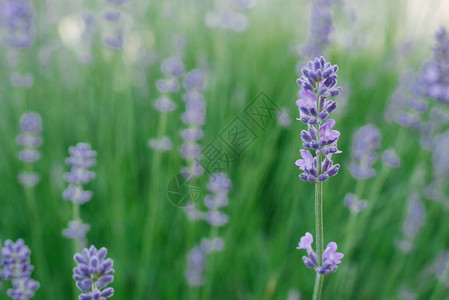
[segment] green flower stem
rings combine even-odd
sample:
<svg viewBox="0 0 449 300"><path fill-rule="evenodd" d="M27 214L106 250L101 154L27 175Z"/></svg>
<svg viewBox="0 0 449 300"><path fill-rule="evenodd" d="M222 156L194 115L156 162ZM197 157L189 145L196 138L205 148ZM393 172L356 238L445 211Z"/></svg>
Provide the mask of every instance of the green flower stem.
<svg viewBox="0 0 449 300"><path fill-rule="evenodd" d="M150 185L149 198L143 231L142 239L143 243L139 261L140 265L137 278L138 278L134 299L138 300L143 299L144 289L145 291L145 285L148 281L146 279L145 273L148 267L152 251L154 230L157 223L157 218L160 214L158 213L161 202L163 198L161 195L161 179L162 151L153 150L154 155L152 160L151 171L150 175L152 179ZM167 113L161 113L158 123L158 129L157 138L161 137L165 134L167 123Z"/></svg>
<svg viewBox="0 0 449 300"><path fill-rule="evenodd" d="M204 293L202 298L205 300L213 299L210 296L213 279L214 258L213 254L210 258L209 263L207 269L207 275L208 273L207 280L207 284L206 282ZM211 241L214 239L218 236L218 227L213 225L210 229L209 240Z"/></svg>
<svg viewBox="0 0 449 300"><path fill-rule="evenodd" d="M315 185L315 211L316 247L317 263L320 267L323 263L322 257L324 249L323 217L323 201L322 182L317 182ZM323 288L324 279L324 275L317 273L315 283L313 298L315 300L321 299L322 292ZM318 174L322 173L321 172L321 155L317 155L317 160Z"/></svg>
<svg viewBox="0 0 449 300"><path fill-rule="evenodd" d="M72 212L73 216L73 220L76 220L80 219L80 208L79 204L73 203L72 208L73 208ZM79 239L75 238L72 239L73 254L78 253L81 251ZM73 299L78 299L78 289L75 283L75 281L73 285L72 283L73 291ZM73 265L76 266L76 263Z"/></svg>
<svg viewBox="0 0 449 300"><path fill-rule="evenodd" d="M29 217L30 215L30 222L32 243L33 247L32 248L36 254L36 270L41 282L50 282L50 279L48 271L48 263L45 257L44 247L43 249L44 242L42 236L42 228L39 217L35 196L33 187L24 187L26 201ZM48 293L48 289L45 289L46 297L44 297L48 299L52 298ZM32 166L29 165L27 168L29 172L32 172Z"/></svg>

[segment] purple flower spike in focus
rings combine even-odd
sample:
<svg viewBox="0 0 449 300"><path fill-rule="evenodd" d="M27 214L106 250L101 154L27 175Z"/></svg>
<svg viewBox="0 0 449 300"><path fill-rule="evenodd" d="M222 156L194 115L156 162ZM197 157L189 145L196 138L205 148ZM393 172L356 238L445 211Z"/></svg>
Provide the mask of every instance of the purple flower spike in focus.
<svg viewBox="0 0 449 300"><path fill-rule="evenodd" d="M42 131L42 120L40 114L33 112L22 114L20 121L20 134L16 137L17 144L24 147L19 153L18 157L23 162L29 166L27 171L23 171L19 174L18 179L23 186L30 187L34 187L39 181L39 175L31 171L33 163L40 159L40 153L37 149L42 143L41 133Z"/></svg>
<svg viewBox="0 0 449 300"><path fill-rule="evenodd" d="M295 164L304 172L299 176L303 181L307 181L313 183L326 181L330 177L335 176L338 172L340 166L338 164L334 165L332 161L332 154L337 154L342 152L337 149L337 142L340 135L339 131L333 129L336 124L335 120L327 118L337 108L337 104L329 98L338 95L342 89L336 86L337 82L337 77L336 73L338 69L337 65L332 65L323 58L325 57L321 57L309 62L302 70L303 76L296 81L301 87L299 94L302 97L296 101L299 111L299 120L307 125L307 130L302 130L300 135L303 142L303 147L310 150L300 150L302 159L297 160ZM315 150L315 156L310 152Z"/></svg>
<svg viewBox="0 0 449 300"><path fill-rule="evenodd" d="M76 282L77 287L83 292L79 297L80 300L104 300L110 297L114 294L114 289L106 286L113 282L114 278L113 260L109 258L106 259L107 250L104 247L98 250L92 245L89 249L85 248L79 253L74 256L74 259L78 266L73 269L73 278Z"/></svg>
<svg viewBox="0 0 449 300"><path fill-rule="evenodd" d="M315 269L319 274L323 274L327 275L335 271L339 267L337 266L340 262L344 255L342 253L336 252L337 248L337 244L335 242L331 242L328 244L326 249L323 253L323 266L317 266L317 257L315 252L312 247L313 239L313 235L307 232L300 240L296 249L306 249L308 256L303 256L302 259L304 263L307 267Z"/></svg>
<svg viewBox="0 0 449 300"><path fill-rule="evenodd" d="M349 170L353 176L355 178L359 180L367 179L376 176L376 171L372 167L377 159L376 151L380 148L380 132L373 124L369 124L362 127L354 134L352 146L352 161L349 167Z"/></svg>

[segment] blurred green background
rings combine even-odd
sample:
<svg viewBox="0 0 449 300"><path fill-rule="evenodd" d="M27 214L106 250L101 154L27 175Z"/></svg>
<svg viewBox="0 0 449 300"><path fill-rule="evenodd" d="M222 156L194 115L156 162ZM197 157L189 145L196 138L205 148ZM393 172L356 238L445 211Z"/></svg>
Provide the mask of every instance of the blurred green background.
<svg viewBox="0 0 449 300"><path fill-rule="evenodd" d="M89 244L106 247L115 264L114 299L133 299L138 286L144 286L142 299L204 299L206 289L211 290L209 299L285 299L292 289L300 290L303 299L311 298L315 276L300 260L304 252L294 249L304 232L314 232L314 186L299 180L299 171L293 162L299 158L301 122L295 122L298 113L295 103L298 90L296 64L307 59L297 54L297 46L306 43L311 3L306 1L260 1L245 13L249 27L241 33L205 26L205 14L214 9L214 3L207 1L129 1L120 7L127 17L124 44L122 51L106 49L101 43L102 25L98 28L89 47L92 59L90 63L80 63L77 24L81 11L89 9L101 16L105 2L63 3L48 0L33 3L35 40L31 49L15 50L5 46L0 49L0 238L15 240L21 236L32 250L33 276L42 284L34 299L72 299L74 284L72 279L73 251L71 242L62 236L61 231L72 217L72 204L61 198L66 185L62 176L70 169L64 164L68 147L79 142L89 142L98 153L97 176L88 186L94 193L93 199L81 207L81 216L91 227L88 237ZM401 236L409 192L423 188L432 178L431 153L420 149L419 136L383 119L391 95L397 86L400 73L406 68L417 69L431 54L434 31L445 22L448 26L449 10L445 1L348 1L333 6L334 30L325 56L339 67L339 83L345 91L335 102L346 100L335 118L341 135L339 145L343 153L334 158L342 166L338 175L324 184L324 242L336 241L343 253L350 214L342 202L346 193L355 192L357 183L346 168L350 164L352 135L361 126L373 122L382 132L381 150L394 146L401 159L401 168L380 172L383 164L376 162L377 176L365 182L362 197L370 202L371 210L359 213L350 229L356 238L350 255L344 257L338 272L326 277L323 299L429 299L438 283L436 277L425 272L449 242L448 212L438 203L423 200L427 211L426 221L409 253L400 252L395 245ZM230 220L218 233L225 241L225 251L210 254L204 287L189 288L184 276L188 251L209 235L210 226L203 222L189 222L182 208L172 205L167 196L167 183L185 164L179 154L181 139L178 132L185 126L180 119L183 109L182 92L173 95L179 109L168 114L166 134L173 140L173 150L159 155L147 146L147 139L157 136L160 113L151 106L159 95L154 82L163 76L159 66L163 60L176 53L176 41L185 40L182 55L187 71L199 66L207 70L205 135L201 142L203 146L218 138L220 133L235 117L244 115L244 108L262 92L280 107L287 110L293 122L290 127L280 127L274 118L265 131L256 128L258 137L228 171L233 186L226 211ZM33 168L41 175L41 183L33 190L42 237L36 239L36 220L16 177L24 165L16 158L20 147L15 143L20 115L29 110L41 113L44 127L40 159ZM12 55L20 60L15 70L33 75L35 84L29 89L13 87L10 83L12 68L8 62ZM147 267L140 259L142 247L147 241L151 248ZM418 167L425 169L424 181L412 182L412 175ZM54 47L49 64L41 64L42 51ZM152 235L143 236L146 222L151 224ZM160 159L161 168L151 171L156 159ZM199 182L204 188L208 178L204 175ZM42 250L43 265L35 258ZM406 298L404 294L414 292L417 298ZM399 133L405 137L402 143L397 143ZM0 299L6 299L4 286Z"/></svg>

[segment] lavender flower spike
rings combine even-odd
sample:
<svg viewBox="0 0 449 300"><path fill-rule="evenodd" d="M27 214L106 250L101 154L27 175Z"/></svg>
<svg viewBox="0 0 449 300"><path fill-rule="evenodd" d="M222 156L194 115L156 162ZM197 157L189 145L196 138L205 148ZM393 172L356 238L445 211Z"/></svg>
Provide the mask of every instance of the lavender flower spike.
<svg viewBox="0 0 449 300"><path fill-rule="evenodd" d="M200 246L195 246L190 252L187 259L187 266L185 274L187 282L191 286L201 286L204 282L203 278L205 269L206 261L206 254Z"/></svg>
<svg viewBox="0 0 449 300"><path fill-rule="evenodd" d="M20 127L21 131L16 140L19 145L24 147L19 153L18 157L22 161L30 166L40 158L40 154L37 149L42 143L41 133L42 131L42 121L41 116L37 113L33 112L29 112L22 115L20 121ZM23 186L30 187L34 187L39 181L39 175L31 171L22 171L18 177L19 181Z"/></svg>
<svg viewBox="0 0 449 300"><path fill-rule="evenodd" d="M12 287L14 288L8 289L7 293L12 299L19 300L25 300L29 299L33 297L35 292L39 287L40 286L39 282L36 281L30 278L26 278L22 279L14 279L12 282Z"/></svg>
<svg viewBox="0 0 449 300"><path fill-rule="evenodd" d="M325 275L329 274L337 270L338 266L341 262L344 255L342 253L336 252L337 248L337 244L334 242L330 242L327 247L323 253L323 265L318 267L317 262L317 258L316 254L312 248L313 238L311 234L307 232L300 240L297 249L306 249L308 256L303 256L302 259L304 263L307 267L315 269L317 273Z"/></svg>
<svg viewBox="0 0 449 300"><path fill-rule="evenodd" d="M317 273L313 298L317 300L321 299L324 275L334 272L344 255L336 252L337 246L334 242L329 243L325 251L323 248L324 242L323 215L323 202L322 183L330 177L335 176L338 172L340 165L333 163L332 158L333 154L341 153L337 147L337 141L341 133L333 129L336 124L335 120L327 118L337 108L337 104L329 98L336 96L341 92L341 88L337 86L337 73L338 67L326 61L324 56L309 62L301 71L303 75L296 82L302 87L299 93L302 98L296 101L299 111L299 120L307 125L307 130L302 130L300 135L305 149L300 150L302 158L296 161L296 165L304 172L299 176L301 180L310 182L315 184L315 206L316 252L312 250L313 237L309 232L301 239L297 249L306 249L309 256L302 256L303 261L307 267L315 269Z"/></svg>
<svg viewBox="0 0 449 300"><path fill-rule="evenodd" d="M113 260L109 258L106 259L107 250L104 247L98 250L92 245L89 249L84 248L81 253L75 255L74 259L78 266L73 269L74 277L77 286L83 293L79 296L79 300L105 300L114 294L114 289L106 286L112 282L113 282L114 278Z"/></svg>
<svg viewBox="0 0 449 300"><path fill-rule="evenodd" d="M449 72L449 33L445 27L441 27L436 34L436 44L434 48L434 59L425 66L418 83L418 93L423 96L435 99L446 104L449 104L449 88L448 84Z"/></svg>
<svg viewBox="0 0 449 300"><path fill-rule="evenodd" d="M84 190L82 185L87 183L95 177L95 173L87 169L87 168L96 164L96 151L91 150L91 146L86 143L79 143L75 146L69 148L70 157L65 160L67 164L72 167L71 172L64 174L64 178L70 183L66 190L64 191L63 196L66 199L71 201L76 204L82 204L90 200L92 196L92 192Z"/></svg>
<svg viewBox="0 0 449 300"><path fill-rule="evenodd" d="M328 98L338 95L341 91L341 87L336 87L337 81L337 77L336 73L339 68L335 65L333 66L322 57L309 62L307 66L302 69L303 76L296 81L302 88L299 93L302 98L298 99L296 103L298 107L300 116L298 120L308 125L308 129L301 132L301 137L304 148L311 150L300 150L302 158L296 161L296 165L305 173L300 174L300 179L314 183L326 181L328 178L337 174L340 166L338 164L334 165L332 161L332 154L341 153L337 147L337 142L341 132L333 129L336 123L334 119L328 119L330 113L336 109L337 105L334 101ZM321 156L326 155L325 159L321 163ZM315 151L315 157L310 151Z"/></svg>
<svg viewBox="0 0 449 300"><path fill-rule="evenodd" d="M30 263L30 256L31 252L22 239L18 239L16 243L6 239L4 247L0 250L2 250L2 263L4 270L3 269L5 279L24 278L29 278L34 268Z"/></svg>
<svg viewBox="0 0 449 300"><path fill-rule="evenodd" d="M4 247L1 250L1 264L4 269L0 271L1 279L7 279L12 280L12 288L8 289L7 293L12 299L21 300L26 300L33 297L35 292L39 287L39 283L36 281L30 278L33 268L30 261L30 256L31 252L22 239L18 239L16 243L6 239Z"/></svg>

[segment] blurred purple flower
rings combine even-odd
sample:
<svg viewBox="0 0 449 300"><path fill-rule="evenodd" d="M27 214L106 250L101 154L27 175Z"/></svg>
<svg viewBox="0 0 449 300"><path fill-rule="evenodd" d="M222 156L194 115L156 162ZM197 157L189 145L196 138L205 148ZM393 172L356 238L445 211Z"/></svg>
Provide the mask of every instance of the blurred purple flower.
<svg viewBox="0 0 449 300"><path fill-rule="evenodd" d="M162 152L171 150L172 144L172 143L169 137L165 136L161 137L163 138L157 139L153 138L148 140L148 146L152 149L158 151L162 151Z"/></svg>
<svg viewBox="0 0 449 300"><path fill-rule="evenodd" d="M3 267L3 275L5 279L24 278L29 278L34 268L30 263L30 256L31 252L22 239L18 239L15 243L10 240L6 240L3 248L1 248L1 263Z"/></svg>
<svg viewBox="0 0 449 300"><path fill-rule="evenodd" d="M363 210L367 207L368 203L366 200L359 200L356 195L348 193L348 194L345 195L344 202L345 206L349 208L352 212L357 213L361 212Z"/></svg>
<svg viewBox="0 0 449 300"><path fill-rule="evenodd" d="M353 176L355 178L359 180L367 179L375 176L376 172L372 167L377 159L376 151L380 148L380 132L373 124L369 124L362 127L354 134L352 146L352 161L349 167L349 170Z"/></svg>
<svg viewBox="0 0 449 300"><path fill-rule="evenodd" d="M36 281L30 278L22 278L20 279L16 279L12 280L12 288L8 289L7 293L12 299L19 300L25 300L29 299L33 297L35 292L39 287L40 286L39 282Z"/></svg>
<svg viewBox="0 0 449 300"><path fill-rule="evenodd" d="M68 238L82 240L80 241L85 240L87 232L90 230L90 226L88 224L84 224L81 219L77 219L77 220L70 221L68 225L68 228L63 230L62 235Z"/></svg>
<svg viewBox="0 0 449 300"><path fill-rule="evenodd" d="M18 158L25 163L30 165L40 159L40 154L37 149L42 143L41 133L42 131L42 121L41 116L37 113L33 112L29 112L22 115L20 121L20 127L21 131L16 140L18 144L24 147L18 154ZM18 177L19 182L24 186L29 187L34 187L38 183L39 179L38 175L31 171L22 171Z"/></svg>
<svg viewBox="0 0 449 300"><path fill-rule="evenodd" d="M162 113L173 111L177 108L177 106L175 102L169 98L165 96L162 96L155 101L154 106L156 109L157 110Z"/></svg>
<svg viewBox="0 0 449 300"><path fill-rule="evenodd" d="M281 108L277 116L277 123L281 126L285 128L289 127L291 124L291 119L287 109L285 108Z"/></svg>
<svg viewBox="0 0 449 300"><path fill-rule="evenodd" d="M206 254L204 250L200 247L197 246L192 249L188 255L187 260L187 265L185 275L187 281L190 286L199 286L203 285L204 281L204 275L206 264Z"/></svg>
<svg viewBox="0 0 449 300"><path fill-rule="evenodd" d="M6 41L11 47L24 48L30 47L33 43L32 26L33 13L30 1L26 0L7 0L0 3L0 25L6 26L7 32Z"/></svg>
<svg viewBox="0 0 449 300"><path fill-rule="evenodd" d="M205 74L202 70L198 69L195 69L186 74L186 75L184 79L184 86L187 91L191 91L195 90L200 92L205 90Z"/></svg>
<svg viewBox="0 0 449 300"><path fill-rule="evenodd" d="M384 151L381 156L383 163L391 168L398 168L400 165L400 159L393 148L389 148Z"/></svg>
<svg viewBox="0 0 449 300"><path fill-rule="evenodd" d="M414 247L414 241L419 232L420 229L424 226L426 217L426 211L424 206L420 198L417 193L411 193L408 198L408 209L407 214L404 221L402 230L403 236L398 242L397 245L401 251L406 252L411 251Z"/></svg>
<svg viewBox="0 0 449 300"><path fill-rule="evenodd" d="M337 1L323 0L320 1L314 1L312 9L311 18L309 28L309 36L303 50L305 56L310 58L311 57L319 56L324 54L324 48L330 44L330 34L334 31L332 18L331 5Z"/></svg>
<svg viewBox="0 0 449 300"><path fill-rule="evenodd" d="M163 61L161 67L161 71L168 77L181 77L184 73L184 66L183 62L181 58L177 56L173 56L175 57L170 57Z"/></svg>
<svg viewBox="0 0 449 300"><path fill-rule="evenodd" d="M437 100L446 104L449 104L449 33L445 27L441 27L437 32L435 36L436 38L436 44L434 48L434 55L433 60L429 62L425 65L418 82L418 93L423 96Z"/></svg>

